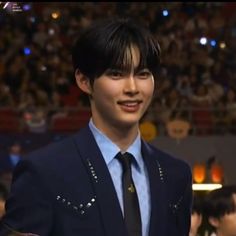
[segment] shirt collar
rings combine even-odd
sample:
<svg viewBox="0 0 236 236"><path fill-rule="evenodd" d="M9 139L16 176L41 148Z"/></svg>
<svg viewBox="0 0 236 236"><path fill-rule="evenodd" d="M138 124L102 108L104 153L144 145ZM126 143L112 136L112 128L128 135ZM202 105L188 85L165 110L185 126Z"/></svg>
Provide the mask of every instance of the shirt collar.
<svg viewBox="0 0 236 236"><path fill-rule="evenodd" d="M109 165L109 164L117 154L117 153L121 151L119 147L114 143L103 133L96 127L91 118L89 122L89 127L94 136L95 139L97 144L98 145L101 152L107 165ZM141 144L140 131L132 144L128 147L127 152L131 153L134 157L136 161L136 165L134 166L137 166L139 170L143 167L143 164L141 152Z"/></svg>

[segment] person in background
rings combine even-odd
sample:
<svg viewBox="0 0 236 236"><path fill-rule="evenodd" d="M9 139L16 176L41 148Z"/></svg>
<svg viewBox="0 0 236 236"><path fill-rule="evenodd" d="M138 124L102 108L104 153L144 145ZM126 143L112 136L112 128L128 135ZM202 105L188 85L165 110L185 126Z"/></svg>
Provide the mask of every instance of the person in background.
<svg viewBox="0 0 236 236"><path fill-rule="evenodd" d="M7 152L0 158L0 178L1 180L7 187L9 189L11 184L12 178L13 173L14 169L18 163L18 162L22 160L23 152L22 146L19 141L13 141L8 148Z"/></svg>
<svg viewBox="0 0 236 236"><path fill-rule="evenodd" d="M0 182L0 219L2 218L5 213L5 203L8 196L8 192L7 188L4 184Z"/></svg>
<svg viewBox="0 0 236 236"><path fill-rule="evenodd" d="M21 144L17 141L14 141L10 146L8 150L8 153L0 159L0 172L13 172L13 171L15 167L21 159L22 157L22 148Z"/></svg>
<svg viewBox="0 0 236 236"><path fill-rule="evenodd" d="M201 227L203 215L202 206L202 202L201 197L195 194L193 197L192 213L191 216L191 226L189 236L198 236L198 232L200 225Z"/></svg>
<svg viewBox="0 0 236 236"><path fill-rule="evenodd" d="M206 216L210 225L213 229L213 234L212 232L211 236L236 236L236 185L229 185L227 186L223 186L222 188L211 191L206 197L205 202L205 212Z"/></svg>
<svg viewBox="0 0 236 236"><path fill-rule="evenodd" d="M179 236L189 235L191 213L192 191L192 176L190 167L187 163L164 152L142 140L139 128L139 122L150 104L152 99L160 65L160 48L156 38L145 28L132 19L114 18L95 22L86 29L74 43L72 57L77 85L85 93L89 96L92 117L86 126L70 137L29 154L16 168L14 175L10 196L6 204L6 213L1 222L0 229L0 236L5 236L10 232L29 233L44 236Z"/></svg>

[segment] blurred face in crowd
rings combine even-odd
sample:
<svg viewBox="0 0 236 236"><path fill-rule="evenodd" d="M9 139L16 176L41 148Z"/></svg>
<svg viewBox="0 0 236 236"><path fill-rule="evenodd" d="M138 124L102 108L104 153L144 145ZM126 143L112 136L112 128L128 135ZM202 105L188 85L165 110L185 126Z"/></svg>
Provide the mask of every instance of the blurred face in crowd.
<svg viewBox="0 0 236 236"><path fill-rule="evenodd" d="M235 92L233 90L229 90L227 93L227 97L228 101L232 102L235 101L235 96L236 98Z"/></svg>
<svg viewBox="0 0 236 236"><path fill-rule="evenodd" d="M198 229L200 226L202 222L202 215L197 213L198 212L193 212L191 215L191 226L189 236L196 236L198 231Z"/></svg>
<svg viewBox="0 0 236 236"><path fill-rule="evenodd" d="M154 90L154 79L152 73L146 68L138 68L140 58L139 51L136 47L131 47L131 50L128 50L126 57L132 60L130 71L125 71L121 69L108 69L99 77L95 79L92 86L88 79L82 83L77 74L77 83L82 90L90 95L91 107L94 122L96 126L107 133L106 131L111 128L123 128L138 127L138 123L151 101Z"/></svg>
<svg viewBox="0 0 236 236"><path fill-rule="evenodd" d="M200 96L205 96L207 94L207 90L206 86L202 85L199 85L197 89L197 95Z"/></svg>
<svg viewBox="0 0 236 236"><path fill-rule="evenodd" d="M215 227L217 232L217 236L236 236L236 211L226 214L218 219L214 218L210 218L209 220L211 224ZM236 207L236 194L233 194L233 198L235 205L235 209Z"/></svg>
<svg viewBox="0 0 236 236"><path fill-rule="evenodd" d="M0 220L5 213L5 200L1 199L0 200Z"/></svg>
<svg viewBox="0 0 236 236"><path fill-rule="evenodd" d="M21 152L21 145L17 143L15 144L13 144L10 148L10 152L13 154L20 154Z"/></svg>

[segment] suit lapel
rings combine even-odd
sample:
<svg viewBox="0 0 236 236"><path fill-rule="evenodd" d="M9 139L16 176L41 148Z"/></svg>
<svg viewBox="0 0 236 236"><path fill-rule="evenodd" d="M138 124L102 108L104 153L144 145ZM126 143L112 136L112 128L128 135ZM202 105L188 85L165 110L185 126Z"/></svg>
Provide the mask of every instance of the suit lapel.
<svg viewBox="0 0 236 236"><path fill-rule="evenodd" d="M90 175L99 208L106 235L121 236L119 235L125 236L125 230L123 218L122 213L117 196L113 183L113 182L106 164L103 157L91 132L88 126L81 130L76 137L76 141L80 155L87 169L89 175Z"/></svg>
<svg viewBox="0 0 236 236"><path fill-rule="evenodd" d="M149 235L151 236L155 235L162 236L166 236L166 230L167 210L167 206L165 203L167 198L166 193L166 187L164 171L156 155L156 152L154 156L153 151L149 148L145 142L142 142L142 153L147 169L149 176L150 189L151 197L151 213L150 226Z"/></svg>

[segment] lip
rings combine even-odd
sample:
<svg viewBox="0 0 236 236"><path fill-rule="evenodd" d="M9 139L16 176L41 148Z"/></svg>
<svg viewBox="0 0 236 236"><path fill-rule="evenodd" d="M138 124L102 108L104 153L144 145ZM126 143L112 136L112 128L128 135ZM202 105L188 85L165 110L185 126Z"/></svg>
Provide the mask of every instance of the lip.
<svg viewBox="0 0 236 236"><path fill-rule="evenodd" d="M138 104L142 103L142 100L137 100L139 99L135 100L121 100L116 103L123 105L121 104L132 104L137 103Z"/></svg>
<svg viewBox="0 0 236 236"><path fill-rule="evenodd" d="M137 112L140 108L140 104L143 102L140 100L124 100L122 101L118 101L118 103L123 111L133 113L133 112Z"/></svg>

